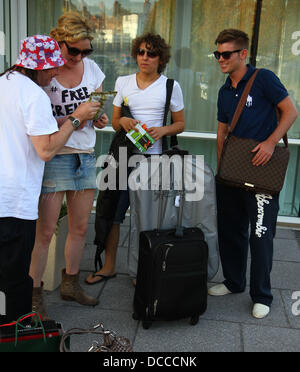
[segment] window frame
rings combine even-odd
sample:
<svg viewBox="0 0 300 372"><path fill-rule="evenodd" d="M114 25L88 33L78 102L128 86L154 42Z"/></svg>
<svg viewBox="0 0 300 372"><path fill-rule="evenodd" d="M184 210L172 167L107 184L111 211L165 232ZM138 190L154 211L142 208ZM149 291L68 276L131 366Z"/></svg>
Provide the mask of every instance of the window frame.
<svg viewBox="0 0 300 372"><path fill-rule="evenodd" d="M8 2L10 9L9 13L10 15L9 20L10 24L8 29L10 34L7 38L10 41L6 47L6 52L10 50L10 65L12 65L17 58L19 49L20 41L27 36L27 30L28 32L27 5L28 1L20 0L0 0L0 7L6 2ZM212 133L200 132L186 131L178 135L180 137L189 139L204 139L212 141L216 141L216 134ZM296 227L300 227L300 217L278 216L278 222L283 225ZM300 146L300 139L295 139L289 138L289 144L293 146ZM113 127L109 126L101 130L103 134L106 133L114 133ZM257 16L255 22L257 22L254 27L257 33L259 30L260 17ZM251 51L251 64L255 63L256 55L255 56L255 49ZM257 0L257 12L260 12L259 5L261 5L261 0ZM254 34L252 38L256 38ZM96 129L97 132L100 131Z"/></svg>

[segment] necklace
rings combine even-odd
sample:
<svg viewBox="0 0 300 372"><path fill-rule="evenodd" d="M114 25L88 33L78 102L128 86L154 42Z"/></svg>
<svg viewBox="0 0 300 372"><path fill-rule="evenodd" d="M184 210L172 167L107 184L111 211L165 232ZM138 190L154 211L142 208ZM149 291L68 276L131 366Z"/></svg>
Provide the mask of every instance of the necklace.
<svg viewBox="0 0 300 372"><path fill-rule="evenodd" d="M147 88L149 86L160 77L160 74L155 75L153 79L149 80L145 80L147 81L141 79L141 77L140 79L137 73L136 78L137 84L140 89L143 90Z"/></svg>

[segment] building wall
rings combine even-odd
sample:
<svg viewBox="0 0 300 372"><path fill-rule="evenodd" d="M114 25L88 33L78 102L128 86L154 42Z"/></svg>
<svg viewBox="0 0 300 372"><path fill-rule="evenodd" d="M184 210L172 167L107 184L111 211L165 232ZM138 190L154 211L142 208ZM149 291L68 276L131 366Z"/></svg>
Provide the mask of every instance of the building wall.
<svg viewBox="0 0 300 372"><path fill-rule="evenodd" d="M186 133L179 138L181 146L196 154L204 154L207 162L215 169L216 165L216 144L215 140L217 127L216 112L216 102L218 90L227 77L221 73L212 53L216 47L214 43L217 34L225 28L240 28L247 32L252 40L258 0L252 0L106 0L27 0L26 34L48 33L64 10L76 10L86 15L93 25L95 33L93 44L95 51L92 57L99 65L106 75L103 90L112 90L117 76L136 72L136 65L130 55L130 46L132 39L146 31L153 31L161 34L172 45L172 58L164 74L179 81L184 94L186 121ZM300 107L300 23L299 19L300 5L299 0L263 0L256 62L258 67L269 68L277 74L285 85L298 108ZM284 188L280 197L280 215L297 216L300 198L299 167L300 117L289 132L291 157ZM17 38L14 28L8 21L8 7L12 5L14 13L10 19L19 19L24 23L24 16L15 4L20 5L20 0L0 0L0 10L4 10L0 22L0 32L4 30L7 40L9 31ZM108 149L112 136L112 130L98 131L96 150L97 154L105 153ZM6 46L6 56L0 56L1 69L10 61L10 56L17 52L16 44Z"/></svg>

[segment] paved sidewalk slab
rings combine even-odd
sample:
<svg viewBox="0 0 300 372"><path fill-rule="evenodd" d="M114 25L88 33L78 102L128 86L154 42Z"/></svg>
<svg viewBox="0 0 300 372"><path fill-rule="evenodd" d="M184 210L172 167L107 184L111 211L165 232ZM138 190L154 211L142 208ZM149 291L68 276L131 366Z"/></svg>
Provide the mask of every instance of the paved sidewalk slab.
<svg viewBox="0 0 300 372"><path fill-rule="evenodd" d="M189 325L189 319L169 322L164 321L154 322L148 330L143 329L141 321L132 320L134 288L127 272L128 217L121 227L121 237L116 266L117 277L102 283L91 286L85 284L84 280L90 271L94 271L94 261L95 247L93 243L94 235L93 214L90 223L87 244L81 264L80 282L85 291L92 296L99 298L99 304L95 307L86 307L73 302L62 301L59 294L59 288L52 292L46 292L45 299L49 315L61 322L66 330L75 327L87 328L93 326L99 322L103 322L105 327L117 331L120 335L128 337L132 343L135 351L142 352L241 352L284 351L300 351L300 315L293 314L293 306L300 310L300 305L294 304L300 299L300 233L294 230L278 228L274 245L274 261L272 273L272 283L274 299L269 316L261 320L254 319L251 314L253 304L249 295L248 285L244 293L218 297L208 297L208 307L206 313L201 316L198 324L194 326ZM71 343L73 351L87 351L96 336L75 336ZM208 287L223 281L221 265L218 274L209 282ZM247 279L249 285L250 259L249 253ZM299 292L297 299L291 299L294 292Z"/></svg>
<svg viewBox="0 0 300 372"><path fill-rule="evenodd" d="M300 248L297 240L287 239L275 239L274 242L274 260L279 261L295 262L299 262L300 264Z"/></svg>
<svg viewBox="0 0 300 372"><path fill-rule="evenodd" d="M225 352L235 352L242 351L241 334L241 329L239 324L227 322L218 322L201 318L195 327L188 324L188 319L170 322L154 322L149 330L144 330L140 324L135 341L135 351L152 352Z"/></svg>
<svg viewBox="0 0 300 372"><path fill-rule="evenodd" d="M300 291L295 291L297 292L290 290L282 290L280 291L281 293L282 299L284 303L285 310L288 322L291 328L296 328L300 330ZM292 299L292 296L294 292L296 296L297 294L297 299ZM298 316L295 315L295 310L297 310L297 312ZM300 344L300 334L299 336L299 346Z"/></svg>
<svg viewBox="0 0 300 372"><path fill-rule="evenodd" d="M245 352L300 352L300 334L299 330L284 328L275 327L243 325L243 336L245 348Z"/></svg>
<svg viewBox="0 0 300 372"><path fill-rule="evenodd" d="M132 318L130 313L116 310L105 310L97 308L98 307L93 308L79 307L71 305L59 304L53 304L49 306L49 312L58 321L62 323L65 330L66 330L76 327L88 329L102 322L105 328L113 330L120 335L125 336L130 339L131 343L133 343L135 337L137 325L135 321ZM77 351L84 352L88 350L94 340L99 342L103 341L100 335L81 335L72 337L71 342L71 351Z"/></svg>
<svg viewBox="0 0 300 372"><path fill-rule="evenodd" d="M202 316L208 319L213 319L223 321L227 321L248 324L288 327L289 325L285 312L285 308L281 298L279 290L273 290L274 299L269 316L260 320L253 318L252 314L253 303L248 292L249 292L249 288L247 287L245 293L236 294L232 294L220 297L208 296L208 307L206 313Z"/></svg>

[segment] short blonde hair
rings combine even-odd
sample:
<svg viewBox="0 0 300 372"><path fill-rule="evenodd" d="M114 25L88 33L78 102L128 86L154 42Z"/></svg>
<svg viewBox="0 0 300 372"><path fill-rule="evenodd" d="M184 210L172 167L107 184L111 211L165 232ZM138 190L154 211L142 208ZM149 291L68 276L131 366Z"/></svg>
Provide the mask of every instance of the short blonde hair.
<svg viewBox="0 0 300 372"><path fill-rule="evenodd" d="M58 42L66 41L72 43L78 42L79 40L86 39L93 40L92 29L86 18L80 14L76 12L67 12L62 15L58 20L57 27L50 31L50 36Z"/></svg>

